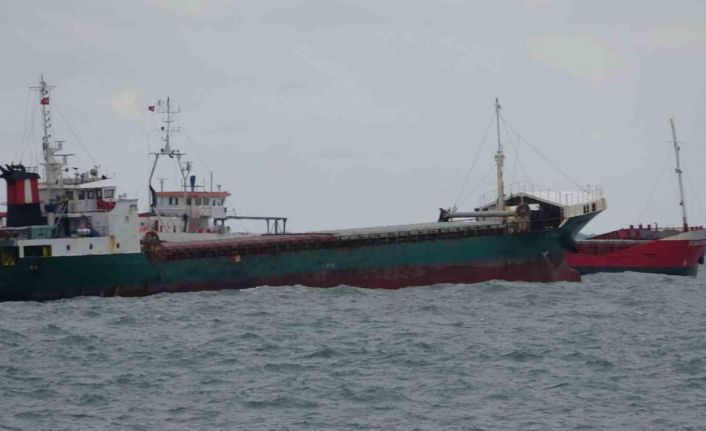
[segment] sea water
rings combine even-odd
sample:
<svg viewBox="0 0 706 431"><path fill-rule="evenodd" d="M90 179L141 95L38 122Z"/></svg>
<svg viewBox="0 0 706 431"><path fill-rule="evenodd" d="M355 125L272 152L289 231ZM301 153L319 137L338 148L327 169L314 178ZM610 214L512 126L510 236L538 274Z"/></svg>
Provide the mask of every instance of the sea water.
<svg viewBox="0 0 706 431"><path fill-rule="evenodd" d="M678 277L629 273L587 276L582 283L531 284L496 281L470 285L441 285L390 291L350 288L264 287L241 291L164 294L143 298L81 298L41 303L0 303L0 430L350 430L395 429L403 430L706 429L706 277Z"/></svg>

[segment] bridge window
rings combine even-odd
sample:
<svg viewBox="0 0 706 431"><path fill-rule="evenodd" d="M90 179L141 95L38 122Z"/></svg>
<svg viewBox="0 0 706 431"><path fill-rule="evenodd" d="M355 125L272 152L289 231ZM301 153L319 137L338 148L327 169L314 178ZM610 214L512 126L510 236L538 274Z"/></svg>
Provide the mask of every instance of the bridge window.
<svg viewBox="0 0 706 431"><path fill-rule="evenodd" d="M102 190L98 189L97 191L96 189L96 198L98 199L102 199Z"/></svg>
<svg viewBox="0 0 706 431"><path fill-rule="evenodd" d="M74 198L74 192L69 190L65 192L65 196L67 200L73 200Z"/></svg>
<svg viewBox="0 0 706 431"><path fill-rule="evenodd" d="M114 195L114 189L104 189L103 191L103 195L105 199L112 199Z"/></svg>
<svg viewBox="0 0 706 431"><path fill-rule="evenodd" d="M85 191L81 190L82 191L78 191L78 199L81 200L85 200L86 196L85 195Z"/></svg>
<svg viewBox="0 0 706 431"><path fill-rule="evenodd" d="M89 190L87 193L87 198L90 199L94 199L95 195L93 190Z"/></svg>

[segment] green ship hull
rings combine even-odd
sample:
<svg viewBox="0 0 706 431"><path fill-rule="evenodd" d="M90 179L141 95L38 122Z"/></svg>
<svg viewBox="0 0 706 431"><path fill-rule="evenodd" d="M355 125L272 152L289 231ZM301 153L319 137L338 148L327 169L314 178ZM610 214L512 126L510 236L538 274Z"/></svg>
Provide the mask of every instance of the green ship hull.
<svg viewBox="0 0 706 431"><path fill-rule="evenodd" d="M596 214L587 214L568 220L561 228L531 233L505 233L489 235L464 235L454 238L431 237L392 241L382 239L357 245L329 243L288 250L231 253L219 256L206 255L172 260L161 260L148 253L140 253L46 258L34 257L17 259L14 265L0 267L0 300L45 300L83 296L141 296L165 292L252 288L259 286L304 285L314 287L329 287L341 285L389 289L443 283L470 283L496 279L549 282L561 280L578 281L580 276L566 265L566 249L572 247L574 235Z"/></svg>

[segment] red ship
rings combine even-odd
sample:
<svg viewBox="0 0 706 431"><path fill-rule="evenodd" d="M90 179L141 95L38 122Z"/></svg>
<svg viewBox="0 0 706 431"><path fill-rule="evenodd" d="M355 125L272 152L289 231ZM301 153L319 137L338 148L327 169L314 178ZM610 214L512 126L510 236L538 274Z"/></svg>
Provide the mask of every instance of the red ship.
<svg viewBox="0 0 706 431"><path fill-rule="evenodd" d="M677 165L675 171L679 178L680 203L682 210L682 228L658 228L651 225L625 228L599 235L577 242L577 252L566 256L568 264L582 274L605 272L619 272L630 271L693 276L697 274L699 265L704 263L704 254L706 250L706 231L703 226L689 226L682 182L682 173L679 156L680 149L677 139L673 118L670 122Z"/></svg>
<svg viewBox="0 0 706 431"><path fill-rule="evenodd" d="M578 242L578 252L567 254L568 265L583 274L602 272L618 272L629 271L659 273L674 275L696 275L700 264L704 264L704 253L706 249L706 231L703 226L689 227L685 232L680 229L656 228L649 225L645 228L641 226L621 229L593 237Z"/></svg>

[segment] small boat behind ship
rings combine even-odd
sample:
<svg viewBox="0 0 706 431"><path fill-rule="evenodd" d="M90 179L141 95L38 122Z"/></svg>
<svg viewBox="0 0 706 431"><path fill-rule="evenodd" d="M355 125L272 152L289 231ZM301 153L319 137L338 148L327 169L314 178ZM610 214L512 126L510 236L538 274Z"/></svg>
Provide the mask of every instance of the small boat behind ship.
<svg viewBox="0 0 706 431"><path fill-rule="evenodd" d="M1 176L8 186L7 225L0 229L0 300L45 300L83 296L141 296L165 292L251 288L261 285L327 287L346 285L373 288L397 288L443 283L472 283L494 279L547 282L581 280L577 272L566 265L566 250L575 250L575 235L594 217L605 209L605 199L599 194L568 200L553 201L547 196L525 191L506 192L503 181L504 154L499 135L496 160L498 185L494 203L473 212L442 211L438 222L295 234L276 228L272 234L234 235L209 219L224 219L225 211L220 211L225 195L203 195L192 178L182 173L187 184L174 195L153 193L150 213L139 218L136 201L117 194L112 181L92 169L74 178L66 178L66 156L58 154L63 144L50 141L50 87L41 79L39 89L44 128L43 146L44 181L36 171L19 164L4 165ZM175 157L175 153L165 145L160 154ZM496 102L496 118L500 122L500 105Z"/></svg>
<svg viewBox="0 0 706 431"><path fill-rule="evenodd" d="M697 275L699 266L704 263L704 254L706 250L706 231L703 226L690 226L688 222L680 159L680 150L673 119L670 119L674 150L676 154L676 172L678 176L680 199L679 205L682 211L682 226L677 228L646 225L631 226L588 238L577 242L578 252L567 257L570 266L583 274L606 272L624 272L629 271L655 273L674 275Z"/></svg>

